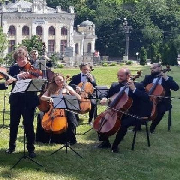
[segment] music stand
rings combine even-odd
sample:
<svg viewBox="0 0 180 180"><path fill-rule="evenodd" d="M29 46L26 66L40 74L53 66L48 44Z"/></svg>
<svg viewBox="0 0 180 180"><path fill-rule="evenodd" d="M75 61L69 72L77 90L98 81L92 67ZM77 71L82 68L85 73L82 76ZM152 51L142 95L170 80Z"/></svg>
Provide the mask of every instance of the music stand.
<svg viewBox="0 0 180 180"><path fill-rule="evenodd" d="M107 93L109 89L108 88L107 86L95 86L96 101L98 101L101 97L102 95ZM76 135L84 135L91 131L93 128L92 126L91 128L86 131L84 133L80 133Z"/></svg>
<svg viewBox="0 0 180 180"><path fill-rule="evenodd" d="M38 92L42 90L42 85L44 84L45 80L41 79L25 79L27 80L23 80L17 81L12 91L12 93L19 93L34 92ZM25 150L25 143L26 145L25 139L26 141L25 136L25 127L24 130L24 139L23 137L24 149L23 156L20 158L19 159L11 168L12 169L23 159L28 159L33 162L42 167L43 167L42 165L35 161L33 159L26 155Z"/></svg>
<svg viewBox="0 0 180 180"><path fill-rule="evenodd" d="M40 60L36 60L35 67L36 68L40 69L42 71L42 75L43 79L47 79L46 66L46 60L44 59Z"/></svg>
<svg viewBox="0 0 180 180"><path fill-rule="evenodd" d="M5 125L5 114L6 108L5 104L6 98L6 90L4 91L3 104L3 112L2 110L3 114L3 118L2 125L0 128L4 128L2 129L7 128L7 130L9 126Z"/></svg>
<svg viewBox="0 0 180 180"><path fill-rule="evenodd" d="M62 96L51 96L53 100L54 109L55 108L57 108L64 109L71 112L78 111L80 110L79 103L78 99L74 96L70 95L66 95ZM66 129L65 135L66 143L61 147L57 150L50 154L52 155L59 151L60 150L65 147L66 149L66 155L67 153L67 148L69 148L71 150L77 155L81 158L83 157L78 153L71 147L69 142L67 140L67 131Z"/></svg>

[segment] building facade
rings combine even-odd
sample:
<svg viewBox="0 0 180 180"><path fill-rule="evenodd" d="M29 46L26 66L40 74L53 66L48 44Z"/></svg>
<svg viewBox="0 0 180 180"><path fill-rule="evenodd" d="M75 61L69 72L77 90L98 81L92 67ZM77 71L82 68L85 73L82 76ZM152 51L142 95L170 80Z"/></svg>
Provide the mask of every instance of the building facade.
<svg viewBox="0 0 180 180"><path fill-rule="evenodd" d="M7 36L9 43L8 47L4 53L5 55L10 52L14 51L14 46L22 43L22 40L26 39L30 39L34 35L38 35L42 41L46 46L47 55L50 56L55 53L66 62L67 65L70 66L78 65L83 62L91 63L92 65L93 59L93 54L95 50L95 42L96 38L95 31L95 26L92 21L87 20L83 22L74 29L74 20L75 16L74 7L70 6L68 12L62 10L60 6L58 6L54 9L47 6L46 0L35 0L31 3L23 0L13 0L12 3L7 1L0 5L0 9L1 17L0 16L1 27L3 27L3 31Z"/></svg>

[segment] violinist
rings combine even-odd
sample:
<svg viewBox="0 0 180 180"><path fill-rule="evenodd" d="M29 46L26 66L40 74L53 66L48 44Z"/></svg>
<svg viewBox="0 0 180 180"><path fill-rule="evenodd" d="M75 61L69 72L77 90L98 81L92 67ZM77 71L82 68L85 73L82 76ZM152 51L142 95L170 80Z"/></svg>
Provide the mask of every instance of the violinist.
<svg viewBox="0 0 180 180"><path fill-rule="evenodd" d="M81 96L73 90L73 88L65 83L65 79L63 75L59 74L55 74L55 75L46 92L41 96L41 100L46 101L53 102L52 96L57 96L61 98L63 97L63 94L69 94L77 97L78 100L82 99L81 98ZM75 129L78 123L77 122L75 116L72 112L68 111L66 111L67 121L68 125L67 134L67 141L71 144L69 145L73 145L77 142L76 140L75 133Z"/></svg>
<svg viewBox="0 0 180 180"><path fill-rule="evenodd" d="M23 123L25 132L27 139L27 148L29 155L29 157L33 158L36 157L36 153L34 152L35 148L34 146L35 138L34 128L33 124L35 108L39 104L39 100L37 94L33 92L26 92L22 93L11 93L10 98L9 96L10 110L10 132L9 143L9 147L6 151L6 153L10 154L14 152L16 147L16 143L18 130L18 126L22 115L23 119ZM13 57L15 59L16 63L12 66L10 67L9 74L16 79L16 81L24 79L28 79L30 74L29 72L25 72L23 71L24 67L28 64L28 53L26 48L24 47L20 47L15 50ZM15 83L15 81L12 85L12 89L14 87Z"/></svg>
<svg viewBox="0 0 180 180"><path fill-rule="evenodd" d="M150 132L153 133L156 127L162 119L166 111L170 110L172 108L171 101L171 90L177 91L179 88L178 84L175 82L171 76L167 76L167 74L163 73L162 70L162 65L158 63L155 63L151 65L150 69L151 71L151 75L146 75L143 81L142 82L145 87L149 84L154 83L159 76L161 76L160 81L159 79L159 84L162 85L163 88L165 92L164 96L167 98L161 98L156 107L157 115L153 121L150 127Z"/></svg>
<svg viewBox="0 0 180 180"><path fill-rule="evenodd" d="M81 90L81 88L76 85L80 84L82 82L89 82L91 83L93 87L97 86L95 77L91 74L90 73L92 69L93 68L90 68L89 64L84 63L83 62L80 66L81 73L78 74L73 76L71 82L68 84L71 86L75 89L77 90L75 91L79 93ZM96 99L94 98L94 94L90 95L89 95L88 99L89 97L91 105L91 110L89 112L89 117L88 121L90 125L91 124L93 119L97 116L97 108Z"/></svg>
<svg viewBox="0 0 180 180"><path fill-rule="evenodd" d="M137 124L138 118L136 117L146 117L150 116L151 111L152 107L152 103L151 103L147 94L142 84L138 83L134 83L130 78L130 70L126 68L121 68L123 69L118 70L117 75L118 82L112 83L112 84L108 92L101 95L100 99L101 97L100 104L105 105L112 96L122 91L126 85L125 93L129 96L128 97L132 99L132 104L130 108L128 109L128 113L123 114L123 115L120 121L120 126L119 130L118 130L114 141L112 145L112 147L110 143L107 136L103 134L99 134L99 140L103 143L99 144L98 148L111 148L112 153L116 153L120 152L118 146L127 132L127 130L130 126L134 126Z"/></svg>

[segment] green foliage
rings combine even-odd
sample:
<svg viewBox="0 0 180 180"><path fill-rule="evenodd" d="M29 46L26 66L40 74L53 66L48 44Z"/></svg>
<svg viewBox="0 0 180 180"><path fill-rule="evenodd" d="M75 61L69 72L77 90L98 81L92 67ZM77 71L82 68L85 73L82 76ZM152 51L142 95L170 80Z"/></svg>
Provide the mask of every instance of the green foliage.
<svg viewBox="0 0 180 180"><path fill-rule="evenodd" d="M104 62L103 61L102 66L108 66L108 63L106 62Z"/></svg>
<svg viewBox="0 0 180 180"><path fill-rule="evenodd" d="M118 64L114 62L112 63L110 63L109 66L116 66Z"/></svg>
<svg viewBox="0 0 180 180"><path fill-rule="evenodd" d="M38 50L38 51L41 56L44 50L43 49L43 43L39 36L35 35L30 39L27 39L23 40L21 45L26 46L28 51L29 52L34 49Z"/></svg>
<svg viewBox="0 0 180 180"><path fill-rule="evenodd" d="M126 65L132 65L133 63L133 62L128 60L126 63Z"/></svg>
<svg viewBox="0 0 180 180"><path fill-rule="evenodd" d="M143 47L142 46L140 53L140 65L146 65L147 63L147 52L145 48Z"/></svg>
<svg viewBox="0 0 180 180"><path fill-rule="evenodd" d="M54 66L58 66L59 57L58 56L55 52L54 54L52 54L50 58L53 66L56 67Z"/></svg>
<svg viewBox="0 0 180 180"><path fill-rule="evenodd" d="M62 68L60 69L64 68L64 65L63 64L57 64L57 68Z"/></svg>

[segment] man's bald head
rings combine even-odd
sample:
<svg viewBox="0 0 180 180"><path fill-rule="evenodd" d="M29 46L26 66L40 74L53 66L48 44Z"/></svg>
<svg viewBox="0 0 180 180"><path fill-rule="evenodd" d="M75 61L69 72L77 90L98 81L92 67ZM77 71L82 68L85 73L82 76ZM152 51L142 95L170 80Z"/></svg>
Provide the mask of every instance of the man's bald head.
<svg viewBox="0 0 180 180"><path fill-rule="evenodd" d="M118 70L117 75L118 80L121 84L121 82L126 82L130 77L130 70L127 68L122 68Z"/></svg>

